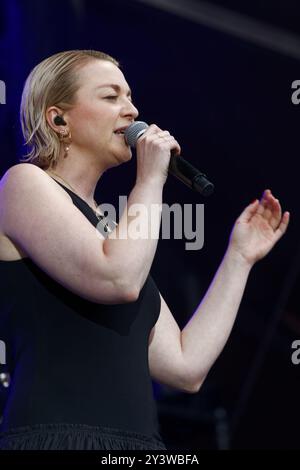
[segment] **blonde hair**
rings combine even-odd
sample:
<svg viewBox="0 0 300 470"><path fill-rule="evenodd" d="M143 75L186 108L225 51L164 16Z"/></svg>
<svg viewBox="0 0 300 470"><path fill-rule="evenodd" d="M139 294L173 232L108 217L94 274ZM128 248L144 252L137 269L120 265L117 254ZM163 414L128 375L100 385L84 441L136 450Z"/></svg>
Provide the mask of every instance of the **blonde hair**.
<svg viewBox="0 0 300 470"><path fill-rule="evenodd" d="M29 152L24 156L20 158L20 162L28 162L46 169L50 166L55 167L60 153L61 143L57 134L49 125L46 119L46 110L51 106L56 106L65 111L69 109L74 105L75 99L75 95L79 88L78 72L81 67L91 60L102 60L109 61L120 68L119 62L109 55L99 51L91 50L71 50L69 51L61 52L51 56L40 63L31 71L25 83L22 95L20 110L20 120L25 143L29 148Z"/></svg>

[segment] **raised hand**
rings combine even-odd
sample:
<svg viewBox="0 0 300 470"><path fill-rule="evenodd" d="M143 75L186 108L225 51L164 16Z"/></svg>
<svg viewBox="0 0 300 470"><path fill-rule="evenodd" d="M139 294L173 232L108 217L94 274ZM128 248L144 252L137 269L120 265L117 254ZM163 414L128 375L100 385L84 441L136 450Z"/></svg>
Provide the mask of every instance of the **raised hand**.
<svg viewBox="0 0 300 470"><path fill-rule="evenodd" d="M285 211L283 215L279 201L272 195L271 190L266 189L260 201L256 199L253 203L246 207L236 221L230 237L229 250L233 250L239 254L251 265L266 255L283 235L286 231L289 223L290 213Z"/></svg>

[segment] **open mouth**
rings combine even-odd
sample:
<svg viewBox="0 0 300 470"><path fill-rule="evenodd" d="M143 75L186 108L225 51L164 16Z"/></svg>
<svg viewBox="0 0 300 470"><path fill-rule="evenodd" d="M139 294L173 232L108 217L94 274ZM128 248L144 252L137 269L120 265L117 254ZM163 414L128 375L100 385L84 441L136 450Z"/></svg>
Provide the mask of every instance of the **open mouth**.
<svg viewBox="0 0 300 470"><path fill-rule="evenodd" d="M128 126L125 126L118 128L113 132L118 135L121 134L119 135L124 135L125 132Z"/></svg>

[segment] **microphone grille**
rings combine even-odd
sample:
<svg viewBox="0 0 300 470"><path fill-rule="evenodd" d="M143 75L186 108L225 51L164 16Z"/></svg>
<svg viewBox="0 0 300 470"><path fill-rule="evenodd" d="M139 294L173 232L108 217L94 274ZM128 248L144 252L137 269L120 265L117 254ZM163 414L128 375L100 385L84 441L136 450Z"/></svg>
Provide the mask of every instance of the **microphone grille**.
<svg viewBox="0 0 300 470"><path fill-rule="evenodd" d="M148 125L148 124L142 121L135 121L126 129L124 134L128 145L131 147L135 147L138 139L145 131L149 126Z"/></svg>

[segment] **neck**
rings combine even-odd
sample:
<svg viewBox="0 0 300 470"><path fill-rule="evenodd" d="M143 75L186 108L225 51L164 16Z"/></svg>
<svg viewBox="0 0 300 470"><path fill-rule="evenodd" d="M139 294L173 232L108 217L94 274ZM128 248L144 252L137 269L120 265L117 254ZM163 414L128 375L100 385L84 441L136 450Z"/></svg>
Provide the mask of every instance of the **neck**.
<svg viewBox="0 0 300 470"><path fill-rule="evenodd" d="M96 186L104 171L104 170L91 163L88 159L86 160L81 156L80 160L69 154L65 159L60 158L56 166L54 167L49 167L46 171L49 175L53 175L54 178L58 176L62 179L62 184L68 183L71 190L72 190L89 204L93 207L95 207L94 202L94 195Z"/></svg>

